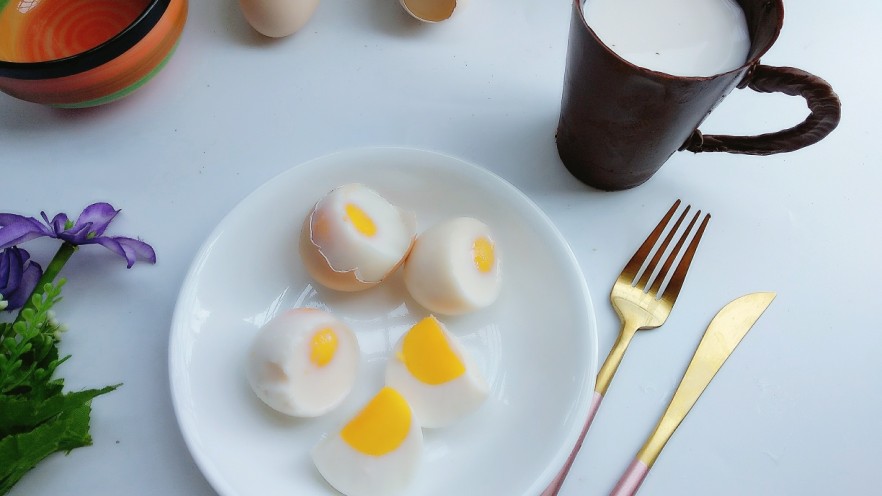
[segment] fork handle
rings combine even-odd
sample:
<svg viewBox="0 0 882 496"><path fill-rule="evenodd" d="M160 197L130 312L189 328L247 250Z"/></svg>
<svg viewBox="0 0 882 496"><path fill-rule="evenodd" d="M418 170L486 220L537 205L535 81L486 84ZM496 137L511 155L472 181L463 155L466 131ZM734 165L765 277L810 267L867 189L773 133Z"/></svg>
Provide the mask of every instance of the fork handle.
<svg viewBox="0 0 882 496"><path fill-rule="evenodd" d="M588 430L593 421L604 395L605 394L631 340L640 326L627 319L623 319L620 332L597 376L594 393L586 421L578 439L563 467L546 489L542 492L540 496L556 496L560 490L576 457L580 450Z"/></svg>
<svg viewBox="0 0 882 496"><path fill-rule="evenodd" d="M562 468L546 489L541 494L541 496L556 496L560 490L567 475L582 445L588 430L598 410L603 397L601 393L595 391L589 410L587 418L576 444Z"/></svg>
<svg viewBox="0 0 882 496"><path fill-rule="evenodd" d="M647 474L649 470L649 466L637 457L631 463L628 468L623 474L609 496L632 496L636 494Z"/></svg>

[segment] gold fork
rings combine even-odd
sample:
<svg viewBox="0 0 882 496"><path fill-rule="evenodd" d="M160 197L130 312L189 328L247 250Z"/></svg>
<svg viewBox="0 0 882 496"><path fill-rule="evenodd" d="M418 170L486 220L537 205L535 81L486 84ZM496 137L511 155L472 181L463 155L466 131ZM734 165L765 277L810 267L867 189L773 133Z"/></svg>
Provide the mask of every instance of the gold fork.
<svg viewBox="0 0 882 496"><path fill-rule="evenodd" d="M583 443L585 436L629 344L638 330L653 329L662 325L667 319L676 301L699 243L711 216L706 214L671 274L671 269L701 214L700 210L696 213L671 250L660 269L656 271L659 263L690 210L690 206L686 207L657 249L653 251L654 247L677 210L681 202L677 200L625 266L612 288L610 300L622 324L619 335L597 376L595 391L586 422L574 448L560 472L544 491L541 496L555 496L559 491ZM662 286L670 273L670 277L664 289Z"/></svg>

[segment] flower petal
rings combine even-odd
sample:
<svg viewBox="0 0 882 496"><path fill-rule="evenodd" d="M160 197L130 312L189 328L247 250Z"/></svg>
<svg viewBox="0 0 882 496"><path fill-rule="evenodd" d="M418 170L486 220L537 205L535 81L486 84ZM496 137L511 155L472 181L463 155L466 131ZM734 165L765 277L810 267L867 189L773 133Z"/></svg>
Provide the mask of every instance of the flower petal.
<svg viewBox="0 0 882 496"><path fill-rule="evenodd" d="M20 284L15 292L3 298L9 303L5 310L8 311L22 307L28 299L42 276L42 268L36 262L30 261L21 276Z"/></svg>
<svg viewBox="0 0 882 496"><path fill-rule="evenodd" d="M52 232L44 226L36 219L32 217L26 217L14 214L0 214L0 249L4 249L42 236L52 236Z"/></svg>
<svg viewBox="0 0 882 496"><path fill-rule="evenodd" d="M61 239L75 245L89 244L89 240L95 237L89 237L89 232L92 225L91 223L86 223L82 225L75 225L68 229L58 234L58 239Z"/></svg>
<svg viewBox="0 0 882 496"><path fill-rule="evenodd" d="M56 214L50 222L45 212L41 212L42 217L53 231L56 238L65 231L65 228L69 219L66 214L62 213Z"/></svg>
<svg viewBox="0 0 882 496"><path fill-rule="evenodd" d="M11 249L0 251L0 295L10 291L6 288L10 285L10 279L12 261L11 260L12 256Z"/></svg>
<svg viewBox="0 0 882 496"><path fill-rule="evenodd" d="M11 247L0 252L0 299L5 300L2 310L11 311L21 307L27 300L42 275L42 268L33 261L29 261L30 255L27 251L16 247Z"/></svg>
<svg viewBox="0 0 882 496"><path fill-rule="evenodd" d="M119 212L110 203L100 202L87 206L82 212L71 230L73 232L77 232L82 230L84 226L89 225L86 229L90 232L95 232L95 238L102 235L110 223Z"/></svg>
<svg viewBox="0 0 882 496"><path fill-rule="evenodd" d="M12 247L4 251L4 257L8 262L7 279L1 292L4 294L12 294L18 289L22 275L23 270L23 266L29 255L26 251ZM21 251L24 251L24 258L22 255Z"/></svg>
<svg viewBox="0 0 882 496"><path fill-rule="evenodd" d="M137 260L142 260L151 263L156 263L156 258L155 253L152 247L148 244L135 239L123 237L98 237L90 241L101 245L127 259L127 268L131 268Z"/></svg>

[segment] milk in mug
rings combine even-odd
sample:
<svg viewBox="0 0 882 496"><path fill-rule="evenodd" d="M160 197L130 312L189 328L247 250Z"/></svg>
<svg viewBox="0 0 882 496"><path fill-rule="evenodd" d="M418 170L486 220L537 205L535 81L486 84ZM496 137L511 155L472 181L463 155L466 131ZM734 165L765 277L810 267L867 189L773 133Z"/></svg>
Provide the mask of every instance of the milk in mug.
<svg viewBox="0 0 882 496"><path fill-rule="evenodd" d="M747 24L742 9L734 0L585 0L584 5L585 20L603 42L621 57L633 64L656 71L678 76L710 76L738 68L745 63L750 46Z"/></svg>

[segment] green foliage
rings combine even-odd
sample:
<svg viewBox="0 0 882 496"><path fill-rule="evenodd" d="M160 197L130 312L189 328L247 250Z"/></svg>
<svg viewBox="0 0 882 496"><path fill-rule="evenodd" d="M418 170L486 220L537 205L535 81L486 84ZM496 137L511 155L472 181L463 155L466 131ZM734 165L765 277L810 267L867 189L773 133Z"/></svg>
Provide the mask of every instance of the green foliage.
<svg viewBox="0 0 882 496"><path fill-rule="evenodd" d="M63 378L53 378L56 368L70 356L60 357L57 346L61 329L59 324L54 321L51 310L60 299L64 279L57 284L48 283L33 295L29 305L22 309L13 323L0 323L0 495L6 494L21 477L49 455L61 451L65 452L91 444L89 425L92 398L116 389L118 385L69 393L63 393Z"/></svg>
<svg viewBox="0 0 882 496"><path fill-rule="evenodd" d="M59 359L57 346L59 326L51 320L51 309L61 299L60 294L64 281L57 284L45 284L43 293L33 295L30 307L22 309L17 319L12 324L7 324L0 342L0 394L26 394L34 387L38 387L50 380L56 367L68 357Z"/></svg>

